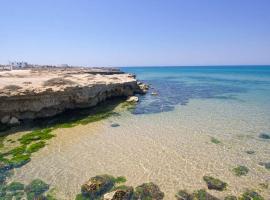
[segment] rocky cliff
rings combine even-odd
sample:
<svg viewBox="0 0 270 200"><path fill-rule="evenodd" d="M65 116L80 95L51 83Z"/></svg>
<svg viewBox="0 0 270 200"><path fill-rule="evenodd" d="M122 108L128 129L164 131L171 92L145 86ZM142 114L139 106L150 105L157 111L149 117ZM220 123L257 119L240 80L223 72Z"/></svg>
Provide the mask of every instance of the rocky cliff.
<svg viewBox="0 0 270 200"><path fill-rule="evenodd" d="M85 69L76 69L41 69L19 70L0 72L0 118L2 123L18 123L17 120L30 119L52 116L62 112L67 109L70 109L94 106L100 102L113 97L125 96L126 97L133 95L135 93L140 93L145 92L143 85L137 81L133 75L116 72L114 75L110 69L107 74L103 68L102 74L96 73L97 70Z"/></svg>

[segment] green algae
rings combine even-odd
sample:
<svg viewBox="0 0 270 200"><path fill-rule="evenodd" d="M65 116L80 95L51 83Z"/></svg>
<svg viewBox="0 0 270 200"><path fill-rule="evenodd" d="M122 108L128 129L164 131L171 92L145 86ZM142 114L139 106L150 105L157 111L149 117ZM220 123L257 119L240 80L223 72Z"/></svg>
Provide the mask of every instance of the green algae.
<svg viewBox="0 0 270 200"><path fill-rule="evenodd" d="M213 137L211 137L211 142L215 144L220 144L222 142L217 139Z"/></svg>
<svg viewBox="0 0 270 200"><path fill-rule="evenodd" d="M22 166L29 162L30 162L31 158L30 159L30 155L26 155L22 154L23 155L17 155L13 157L10 159L10 164L11 162L12 167L17 168Z"/></svg>
<svg viewBox="0 0 270 200"><path fill-rule="evenodd" d="M41 142L37 142L32 144L27 147L26 152L28 153L32 153L36 152L40 149L44 147L45 147L46 143L43 141L39 141Z"/></svg>
<svg viewBox="0 0 270 200"><path fill-rule="evenodd" d="M6 190L9 191L13 191L11 192L19 190L24 190L24 186L25 188L24 184L23 184L19 182L14 182L10 183L10 184L6 186Z"/></svg>
<svg viewBox="0 0 270 200"><path fill-rule="evenodd" d="M233 168L233 171L236 176L244 176L248 174L249 170L246 166L238 165L240 166L236 166L238 167Z"/></svg>
<svg viewBox="0 0 270 200"><path fill-rule="evenodd" d="M0 149L4 147L4 144L5 136L0 136Z"/></svg>
<svg viewBox="0 0 270 200"><path fill-rule="evenodd" d="M127 179L123 176L118 176L120 177L116 177L114 180L115 183L123 183L127 181Z"/></svg>
<svg viewBox="0 0 270 200"><path fill-rule="evenodd" d="M36 130L35 130L22 136L19 140L21 144L25 145L29 144L34 141L44 140L48 140L55 136L56 135L51 134L51 132L55 129L51 128L44 128L46 129Z"/></svg>

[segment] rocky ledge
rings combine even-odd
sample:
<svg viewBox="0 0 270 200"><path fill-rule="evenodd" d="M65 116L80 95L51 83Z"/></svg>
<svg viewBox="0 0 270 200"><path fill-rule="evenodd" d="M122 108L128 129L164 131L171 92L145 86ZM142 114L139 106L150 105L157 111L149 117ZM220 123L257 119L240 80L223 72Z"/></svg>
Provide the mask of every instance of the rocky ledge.
<svg viewBox="0 0 270 200"><path fill-rule="evenodd" d="M112 97L128 97L133 95L136 93L145 93L148 87L145 85L137 81L134 75L124 73L118 70L102 68L101 69L91 68L35 68L36 69L17 70L0 72L0 119L2 124L13 124L20 123L20 120L53 116L62 112L68 109L82 108L95 106L96 104Z"/></svg>

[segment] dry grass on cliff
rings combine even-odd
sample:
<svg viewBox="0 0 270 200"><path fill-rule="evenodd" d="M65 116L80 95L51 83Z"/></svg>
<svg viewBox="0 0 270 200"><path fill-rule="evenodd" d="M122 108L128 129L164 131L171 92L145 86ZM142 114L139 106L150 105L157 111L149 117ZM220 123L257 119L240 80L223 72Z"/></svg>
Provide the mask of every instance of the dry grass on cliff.
<svg viewBox="0 0 270 200"><path fill-rule="evenodd" d="M68 85L72 85L76 84L76 83L70 80L62 78L54 78L50 79L44 82L43 85L46 86L55 86Z"/></svg>

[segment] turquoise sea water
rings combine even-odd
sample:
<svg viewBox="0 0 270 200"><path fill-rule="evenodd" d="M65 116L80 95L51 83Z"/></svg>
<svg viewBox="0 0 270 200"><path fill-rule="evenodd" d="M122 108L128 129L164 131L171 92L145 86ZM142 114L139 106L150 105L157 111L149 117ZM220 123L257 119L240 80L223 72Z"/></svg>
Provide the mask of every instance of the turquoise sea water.
<svg viewBox="0 0 270 200"><path fill-rule="evenodd" d="M154 113L173 110L176 104L186 105L191 99L207 99L212 98L224 100L230 100L256 103L270 110L270 66L224 66L205 66L203 67L131 67L121 68L126 72L136 74L138 79L150 83L152 87L151 92L157 92L158 96L152 96L149 94L144 97L134 112L136 114L141 114Z"/></svg>

